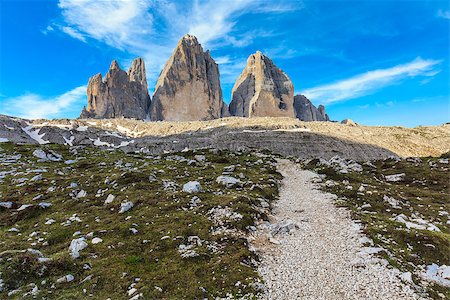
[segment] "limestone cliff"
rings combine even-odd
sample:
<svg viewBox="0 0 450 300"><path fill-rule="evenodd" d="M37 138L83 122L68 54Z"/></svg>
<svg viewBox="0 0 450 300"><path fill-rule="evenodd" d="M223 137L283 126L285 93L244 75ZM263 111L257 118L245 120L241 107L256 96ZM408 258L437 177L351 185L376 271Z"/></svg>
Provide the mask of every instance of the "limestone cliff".
<svg viewBox="0 0 450 300"><path fill-rule="evenodd" d="M250 56L247 61L247 65L234 85L232 92L232 100L229 108L230 114L234 116L249 117L295 117L293 102L294 87L288 76L271 61L268 57L258 51Z"/></svg>
<svg viewBox="0 0 450 300"><path fill-rule="evenodd" d="M156 121L162 120L173 121L208 120L222 117L226 114L227 108L222 98L218 66L211 56L209 51L204 52L196 37L189 35L185 35L178 43L172 55L169 59L160 75L156 85L150 110L151 116L151 120Z"/></svg>
<svg viewBox="0 0 450 300"><path fill-rule="evenodd" d="M325 108L322 104L317 108L312 104L310 100L303 95L296 95L294 98L294 107L297 118L303 121L328 121L330 120L328 116L325 112Z"/></svg>
<svg viewBox="0 0 450 300"><path fill-rule="evenodd" d="M103 81L100 73L95 75L89 79L87 90L87 94L88 102L87 107L84 107L79 118L116 118L120 117L141 119L145 119L147 114L150 103L150 97L148 93L144 61L139 57L133 61L128 73L121 69L115 59L111 64L110 68Z"/></svg>

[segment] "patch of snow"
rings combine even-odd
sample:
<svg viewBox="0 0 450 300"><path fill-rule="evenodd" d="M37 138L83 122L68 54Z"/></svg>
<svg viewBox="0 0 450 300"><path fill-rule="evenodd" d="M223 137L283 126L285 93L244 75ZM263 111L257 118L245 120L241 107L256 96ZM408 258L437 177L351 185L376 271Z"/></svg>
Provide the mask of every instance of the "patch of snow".
<svg viewBox="0 0 450 300"><path fill-rule="evenodd" d="M10 141L6 138L0 137L0 143L6 142Z"/></svg>
<svg viewBox="0 0 450 300"><path fill-rule="evenodd" d="M68 140L64 135L63 138L65 141L65 145L73 146L73 142L75 138L74 136L71 136Z"/></svg>
<svg viewBox="0 0 450 300"><path fill-rule="evenodd" d="M51 142L43 140L43 138L45 135L45 133L39 135L40 129L33 130L33 126L31 125L24 127L21 129L31 138L36 141L40 144L47 144Z"/></svg>
<svg viewBox="0 0 450 300"><path fill-rule="evenodd" d="M80 132L84 132L88 130L88 126L78 126L80 127L76 128L76 131Z"/></svg>
<svg viewBox="0 0 450 300"><path fill-rule="evenodd" d="M111 147L111 144L110 144L106 142L103 142L99 139L101 138L97 138L96 140L90 139L90 140L95 142L93 144L96 146L104 146Z"/></svg>
<svg viewBox="0 0 450 300"><path fill-rule="evenodd" d="M117 146L114 147L117 148L128 146L128 145L133 143L136 141L132 140L129 140L131 141L123 141Z"/></svg>
<svg viewBox="0 0 450 300"><path fill-rule="evenodd" d="M312 130L309 128L294 128L290 129L279 129L273 130L271 131L278 132L309 132Z"/></svg>
<svg viewBox="0 0 450 300"><path fill-rule="evenodd" d="M245 133L263 133L268 131L266 130L243 130L240 132Z"/></svg>

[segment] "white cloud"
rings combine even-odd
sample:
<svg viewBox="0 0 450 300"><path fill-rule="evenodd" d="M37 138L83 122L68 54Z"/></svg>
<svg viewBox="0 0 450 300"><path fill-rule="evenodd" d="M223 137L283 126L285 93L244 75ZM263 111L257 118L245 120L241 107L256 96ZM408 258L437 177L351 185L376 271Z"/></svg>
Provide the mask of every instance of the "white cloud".
<svg viewBox="0 0 450 300"><path fill-rule="evenodd" d="M444 11L441 9L437 11L439 12L437 13L438 17L446 19L449 19L450 21L450 10Z"/></svg>
<svg viewBox="0 0 450 300"><path fill-rule="evenodd" d="M71 27L64 26L60 28L62 31L70 36L83 42L86 42L86 40L85 36L76 30Z"/></svg>
<svg viewBox="0 0 450 300"><path fill-rule="evenodd" d="M382 88L399 82L404 79L419 76L433 77L438 71L433 68L441 62L436 60L424 60L419 57L408 63L394 66L390 68L374 70L332 83L311 88L301 91L305 96L317 103L326 104L352 99L373 93Z"/></svg>
<svg viewBox="0 0 450 300"><path fill-rule="evenodd" d="M36 94L30 93L20 96L12 98L6 98L1 100L2 104L2 109L0 113L29 119L48 118L54 118L61 117L67 114L71 109L75 108L79 111L79 105L86 103L86 86L80 86L60 95L53 97L45 97Z"/></svg>
<svg viewBox="0 0 450 300"><path fill-rule="evenodd" d="M90 0L58 0L63 19L59 25L59 29L69 35L82 41L92 39L102 42L112 47L129 52L134 56L141 56L145 60L149 84L150 88L156 80L160 71L172 52L178 40L187 32L196 36L205 49L213 49L226 46L241 47L250 45L255 38L267 37L274 33L264 32L256 28L250 28L237 30L238 18L247 14L276 14L303 8L303 4L299 1L284 1L277 3L273 3L263 0L235 0L231 1L201 0L183 1L117 0L106 1ZM233 75L236 78L241 70Z"/></svg>
<svg viewBox="0 0 450 300"><path fill-rule="evenodd" d="M147 34L152 29L153 23L152 15L147 11L151 6L152 2L140 0L133 1L121 0L100 1L92 0L60 0L58 6L62 9L62 14L67 25L62 27L64 32L73 37L79 38L70 33L75 32L103 42L116 48L123 49L130 47L143 47L141 38Z"/></svg>

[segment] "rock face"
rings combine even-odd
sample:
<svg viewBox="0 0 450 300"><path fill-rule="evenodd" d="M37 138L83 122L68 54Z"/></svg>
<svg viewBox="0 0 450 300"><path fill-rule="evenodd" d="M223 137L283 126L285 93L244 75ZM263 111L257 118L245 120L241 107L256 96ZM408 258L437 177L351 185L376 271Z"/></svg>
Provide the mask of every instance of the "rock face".
<svg viewBox="0 0 450 300"><path fill-rule="evenodd" d="M330 120L328 116L325 112L325 108L322 104L317 108L312 104L310 100L303 95L296 95L294 98L294 107L297 118L303 121L328 121Z"/></svg>
<svg viewBox="0 0 450 300"><path fill-rule="evenodd" d="M357 126L357 125L353 120L349 119L343 119L345 120L341 121L341 124L345 124L351 126Z"/></svg>
<svg viewBox="0 0 450 300"><path fill-rule="evenodd" d="M258 51L254 54L250 55L247 61L247 65L234 85L232 92L232 98L229 109L231 115L245 117L295 117L293 102L294 87L290 79L282 70L275 66L271 60L260 52Z"/></svg>
<svg viewBox="0 0 450 300"><path fill-rule="evenodd" d="M120 117L141 119L145 119L147 114L150 103L150 97L148 93L144 61L139 57L133 61L128 73L121 69L115 59L111 64L110 68L103 81L100 73L93 76L89 80L87 91L88 105L84 107L79 118L116 118Z"/></svg>
<svg viewBox="0 0 450 300"><path fill-rule="evenodd" d="M212 58L209 51L204 52L202 47L198 42L196 37L189 35L185 35L178 43L172 55L169 59L160 75L156 85L151 106L151 120L156 121L162 120L175 121L208 120L222 117L226 115L227 108L222 98L222 93L220 83L218 66Z"/></svg>

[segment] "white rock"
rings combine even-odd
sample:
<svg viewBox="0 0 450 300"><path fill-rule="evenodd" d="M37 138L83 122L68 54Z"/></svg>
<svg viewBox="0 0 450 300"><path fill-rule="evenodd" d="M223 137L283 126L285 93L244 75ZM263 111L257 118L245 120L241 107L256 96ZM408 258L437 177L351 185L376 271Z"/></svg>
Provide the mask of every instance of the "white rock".
<svg viewBox="0 0 450 300"><path fill-rule="evenodd" d="M79 191L76 197L77 198L81 198L86 197L87 193L86 191L82 190L80 191Z"/></svg>
<svg viewBox="0 0 450 300"><path fill-rule="evenodd" d="M21 211L33 206L34 205L28 204L24 204L20 206L17 210L17 211Z"/></svg>
<svg viewBox="0 0 450 300"><path fill-rule="evenodd" d="M66 275L62 277L57 279L57 283L61 283L70 282L74 280L74 276L71 274L67 274L69 275Z"/></svg>
<svg viewBox="0 0 450 300"><path fill-rule="evenodd" d="M127 296L131 296L138 290L136 288L133 288L129 289L127 293L129 295Z"/></svg>
<svg viewBox="0 0 450 300"><path fill-rule="evenodd" d="M79 257L80 256L79 252L89 246L88 245L86 242L86 239L83 237L80 238L72 240L70 245L69 248L69 252L72 257L73 258L75 259Z"/></svg>
<svg viewBox="0 0 450 300"><path fill-rule="evenodd" d="M50 225L56 222L54 219L51 219L47 220L44 224L46 225Z"/></svg>
<svg viewBox="0 0 450 300"><path fill-rule="evenodd" d="M439 267L437 271L438 276L439 276L445 279L450 279L450 266L443 265Z"/></svg>
<svg viewBox="0 0 450 300"><path fill-rule="evenodd" d="M43 178L42 174L39 174L35 176L30 179L30 181L38 181L42 179Z"/></svg>
<svg viewBox="0 0 450 300"><path fill-rule="evenodd" d="M384 177L387 182L395 182L402 181L404 179L405 175L405 173L402 173L398 174L388 175L384 176Z"/></svg>
<svg viewBox="0 0 450 300"><path fill-rule="evenodd" d="M134 203L130 201L122 203L121 202L121 207L119 211L119 213L123 213L129 211L134 205Z"/></svg>
<svg viewBox="0 0 450 300"><path fill-rule="evenodd" d="M104 203L105 204L109 204L113 202L115 198L115 196L111 194L110 193L107 197L107 198Z"/></svg>
<svg viewBox="0 0 450 300"><path fill-rule="evenodd" d="M39 205L40 207L46 209L44 208L48 208L52 206L52 204L47 202L40 202Z"/></svg>
<svg viewBox="0 0 450 300"><path fill-rule="evenodd" d="M9 201L5 202L0 202L0 207L7 208L7 209L11 209L13 205L13 202Z"/></svg>
<svg viewBox="0 0 450 300"><path fill-rule="evenodd" d="M272 236L274 236L281 233L281 234L286 233L290 233L299 227L295 222L289 219L285 219L280 222L272 225L271 226L271 232Z"/></svg>
<svg viewBox="0 0 450 300"><path fill-rule="evenodd" d="M405 272L401 274L400 274L399 278L404 282L411 284L413 284L412 276L411 272Z"/></svg>
<svg viewBox="0 0 450 300"><path fill-rule="evenodd" d="M216 182L225 186L228 188L236 186L241 186L242 184L242 182L238 179L230 176L226 176L222 175L218 177L217 176Z"/></svg>
<svg viewBox="0 0 450 300"><path fill-rule="evenodd" d="M199 182L197 181L189 181L189 182L183 185L183 192L191 193L195 193L203 191L202 190L202 188Z"/></svg>
<svg viewBox="0 0 450 300"><path fill-rule="evenodd" d="M91 244L97 244L102 242L104 241L100 238L96 237L94 238L93 238L91 242L93 243Z"/></svg>
<svg viewBox="0 0 450 300"><path fill-rule="evenodd" d="M422 278L428 281L431 281L443 286L448 287L450 287L450 280L448 279L450 274L450 267L446 266L447 265L438 266L438 265L433 263L433 264L427 266L426 268L426 272L421 274Z"/></svg>

